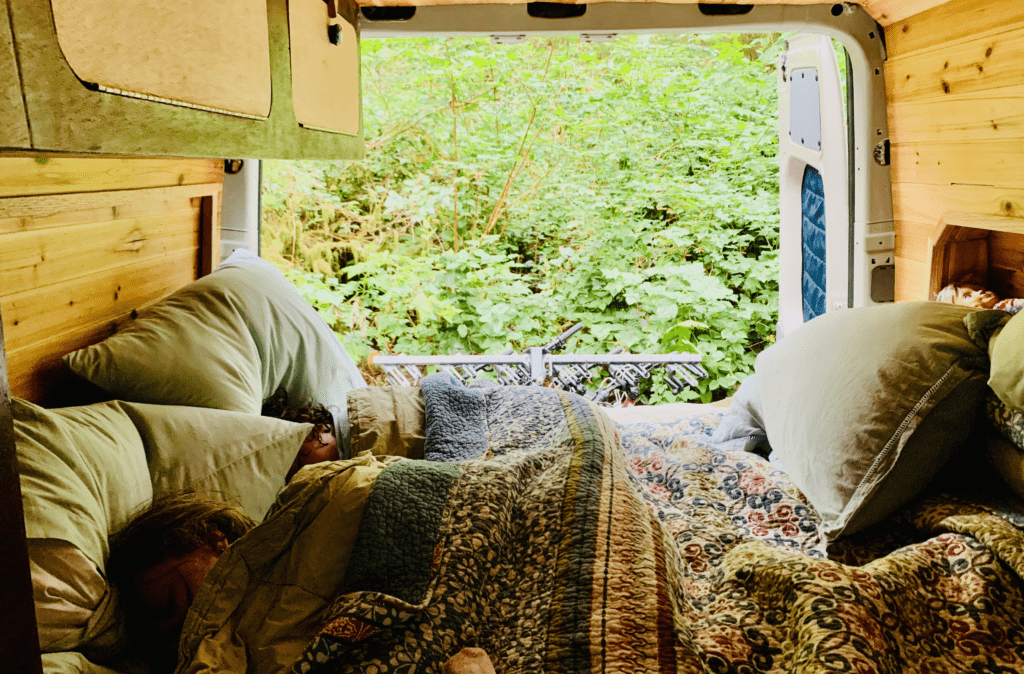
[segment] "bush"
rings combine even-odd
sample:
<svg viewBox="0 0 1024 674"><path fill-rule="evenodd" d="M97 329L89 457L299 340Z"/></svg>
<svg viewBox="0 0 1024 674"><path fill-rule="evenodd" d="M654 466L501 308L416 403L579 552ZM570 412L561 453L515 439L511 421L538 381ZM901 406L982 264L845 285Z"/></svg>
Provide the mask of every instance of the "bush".
<svg viewBox="0 0 1024 674"><path fill-rule="evenodd" d="M750 370L757 352L774 339L778 293L778 189L775 64L783 43L776 35L632 36L607 44L586 44L570 38L534 39L521 46L492 45L481 39L364 40L362 49L367 156L363 162L267 162L264 177L263 255L283 267L307 298L319 308L357 358L372 350L412 354L493 353L546 343L577 320L589 326L570 341L569 350L600 354L620 345L633 352L699 351L711 376L679 399L724 398ZM656 380L650 402L676 399Z"/></svg>

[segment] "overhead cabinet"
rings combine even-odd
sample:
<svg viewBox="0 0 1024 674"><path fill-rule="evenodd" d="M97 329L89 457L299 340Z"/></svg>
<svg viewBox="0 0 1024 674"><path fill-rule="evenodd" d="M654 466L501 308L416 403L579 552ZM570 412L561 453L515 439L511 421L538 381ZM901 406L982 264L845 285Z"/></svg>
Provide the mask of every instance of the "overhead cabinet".
<svg viewBox="0 0 1024 674"><path fill-rule="evenodd" d="M10 0L1 6L0 45L0 140L1 149L92 154L286 158L361 158L363 149L356 6L345 0L181 0L171 3L155 3L150 0Z"/></svg>

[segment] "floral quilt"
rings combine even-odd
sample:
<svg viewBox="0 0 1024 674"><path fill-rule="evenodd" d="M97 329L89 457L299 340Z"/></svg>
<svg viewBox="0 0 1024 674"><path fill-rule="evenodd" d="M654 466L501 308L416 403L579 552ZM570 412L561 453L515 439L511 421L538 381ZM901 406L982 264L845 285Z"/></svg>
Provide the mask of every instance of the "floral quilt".
<svg viewBox="0 0 1024 674"><path fill-rule="evenodd" d="M428 461L401 461L385 469L370 494L345 584L294 672L441 672L444 663L464 647L482 647L498 672L1024 672L1024 536L1018 520L978 507L942 498L919 501L894 520L895 526L854 542L829 559L818 533L819 518L785 474L755 455L716 450L709 441L721 414L704 412L670 424L615 425L595 407L573 395L540 388L468 390L442 380L434 390L425 381Z"/></svg>

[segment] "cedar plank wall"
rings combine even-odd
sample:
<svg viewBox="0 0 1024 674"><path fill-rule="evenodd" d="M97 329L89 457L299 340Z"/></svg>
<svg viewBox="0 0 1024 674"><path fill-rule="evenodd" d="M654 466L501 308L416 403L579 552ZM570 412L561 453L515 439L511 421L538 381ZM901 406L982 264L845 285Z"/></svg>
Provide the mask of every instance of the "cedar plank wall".
<svg viewBox="0 0 1024 674"><path fill-rule="evenodd" d="M222 161L203 159L141 159L0 157L0 304L12 395L43 403L65 402L69 379L59 362L60 355L108 337L132 312L143 308L212 269L219 256L219 226Z"/></svg>
<svg viewBox="0 0 1024 674"><path fill-rule="evenodd" d="M929 299L930 238L945 213L968 213L1024 219L1024 9L1018 0L954 0L888 25L886 33L889 60L886 65L889 127L892 146L891 168L896 239L896 301ZM1017 265L1024 255L1021 235L996 236L989 239L997 254L989 257L991 265L1016 265L1013 269L992 270L993 274L1013 277L1012 286L1024 291L1024 267Z"/></svg>

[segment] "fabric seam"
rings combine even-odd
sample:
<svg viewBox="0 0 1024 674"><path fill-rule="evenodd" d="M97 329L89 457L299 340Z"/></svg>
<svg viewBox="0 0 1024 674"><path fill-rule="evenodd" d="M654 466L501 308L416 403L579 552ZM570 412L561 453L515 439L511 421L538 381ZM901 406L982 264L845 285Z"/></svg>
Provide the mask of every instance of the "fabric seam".
<svg viewBox="0 0 1024 674"><path fill-rule="evenodd" d="M859 494L863 491L868 480L874 476L883 460L887 458L911 421L925 404L930 401L959 367L959 360L951 366L925 393L905 416L903 420L883 449L876 457L848 501L847 506L856 499Z"/></svg>

